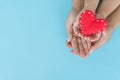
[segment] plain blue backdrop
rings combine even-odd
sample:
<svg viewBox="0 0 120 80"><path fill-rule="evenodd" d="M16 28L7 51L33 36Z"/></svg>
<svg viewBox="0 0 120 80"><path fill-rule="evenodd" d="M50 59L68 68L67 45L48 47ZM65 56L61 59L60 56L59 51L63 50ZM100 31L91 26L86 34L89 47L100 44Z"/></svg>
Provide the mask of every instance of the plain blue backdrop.
<svg viewBox="0 0 120 80"><path fill-rule="evenodd" d="M120 28L117 28L114 32L111 38L107 44L100 48L87 58L88 59L83 60L78 57L74 55L70 54L69 50L71 50L65 47L66 36L65 27L64 25L65 19L71 7L71 0L0 0L0 80L120 80L120 46L119 48L120 42L120 37L118 37L120 34Z"/></svg>

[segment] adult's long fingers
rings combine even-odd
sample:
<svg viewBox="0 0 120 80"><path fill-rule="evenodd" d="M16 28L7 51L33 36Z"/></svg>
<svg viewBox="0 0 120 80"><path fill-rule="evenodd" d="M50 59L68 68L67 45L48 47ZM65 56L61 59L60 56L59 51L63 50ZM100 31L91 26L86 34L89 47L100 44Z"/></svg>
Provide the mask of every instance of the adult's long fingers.
<svg viewBox="0 0 120 80"><path fill-rule="evenodd" d="M86 55L82 42L81 38L79 36L78 40L78 44L80 53L80 57L83 58L87 57L86 56Z"/></svg>
<svg viewBox="0 0 120 80"><path fill-rule="evenodd" d="M71 43L74 51L78 56L79 54L79 48L77 42L77 38L75 37L73 37Z"/></svg>
<svg viewBox="0 0 120 80"><path fill-rule="evenodd" d="M91 41L90 40L86 40L87 44L87 47L89 51L91 47ZM75 53L73 49L71 51L71 53ZM69 47L71 48L73 47Z"/></svg>
<svg viewBox="0 0 120 80"><path fill-rule="evenodd" d="M106 18L117 8L120 4L120 0L110 0L112 1L108 0L103 0L99 7L97 11L97 15L96 13L97 17L101 17L99 18L103 17L101 18Z"/></svg>
<svg viewBox="0 0 120 80"><path fill-rule="evenodd" d="M91 45L91 41L89 40L87 40L88 50L90 49Z"/></svg>
<svg viewBox="0 0 120 80"><path fill-rule="evenodd" d="M86 41L83 37L82 39L82 44L84 48L85 53L86 57L89 53L88 48L87 39Z"/></svg>

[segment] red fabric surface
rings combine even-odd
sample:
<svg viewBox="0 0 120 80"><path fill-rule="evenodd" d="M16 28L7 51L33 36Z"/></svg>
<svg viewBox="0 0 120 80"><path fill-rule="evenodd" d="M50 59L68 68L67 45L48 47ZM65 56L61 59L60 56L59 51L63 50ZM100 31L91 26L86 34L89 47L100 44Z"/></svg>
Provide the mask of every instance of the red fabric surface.
<svg viewBox="0 0 120 80"><path fill-rule="evenodd" d="M79 18L80 32L83 36L85 36L98 33L104 31L106 28L107 24L106 20L101 18L102 19L96 19L96 18L92 11L88 10L86 10L82 12Z"/></svg>

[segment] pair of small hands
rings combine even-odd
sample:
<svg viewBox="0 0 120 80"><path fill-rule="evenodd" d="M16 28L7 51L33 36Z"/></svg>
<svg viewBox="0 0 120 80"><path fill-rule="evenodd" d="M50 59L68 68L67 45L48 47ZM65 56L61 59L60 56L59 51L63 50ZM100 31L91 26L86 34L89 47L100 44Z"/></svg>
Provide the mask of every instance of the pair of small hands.
<svg viewBox="0 0 120 80"><path fill-rule="evenodd" d="M103 1L99 7L96 14L95 11L97 10L93 10L97 8L91 9L93 8L86 8L90 6L84 7L84 5L82 10L82 7L80 11L79 9L72 8L67 18L66 23L66 30L68 37L68 41L67 39L66 46L69 48L74 48L71 51L71 53L73 53L80 56L82 58L84 58L88 56L91 52L95 50L108 41L114 29L114 27L118 25L119 19L119 17L118 19L116 15L119 14L120 14L120 10L119 8L120 2L119 0L111 1L107 0L103 0ZM90 39L80 38L82 37L77 37L73 35L73 31L72 30L74 26L74 23L75 25L78 21L79 16L83 10L87 10L85 9L90 9L95 13L97 18L105 18L107 20L108 24L108 25L105 31L106 35L102 34L104 33L96 34L95 40L96 38L100 38L98 40L93 42L92 40L92 43ZM81 4L80 4L81 6L84 2L84 0L82 4L82 0L81 0ZM111 4L112 4L114 3L114 4L112 7ZM109 16L111 17L108 17Z"/></svg>

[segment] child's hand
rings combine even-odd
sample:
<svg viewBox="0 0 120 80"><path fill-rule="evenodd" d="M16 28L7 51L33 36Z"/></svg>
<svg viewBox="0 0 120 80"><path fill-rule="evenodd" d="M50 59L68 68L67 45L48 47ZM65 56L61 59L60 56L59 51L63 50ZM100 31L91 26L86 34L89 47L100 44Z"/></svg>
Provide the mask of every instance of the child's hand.
<svg viewBox="0 0 120 80"><path fill-rule="evenodd" d="M68 37L67 42L70 42L72 38L73 34L72 28L73 26L74 21L79 11L77 9L73 9L73 7L70 11L66 20L66 24L65 22L67 35Z"/></svg>

